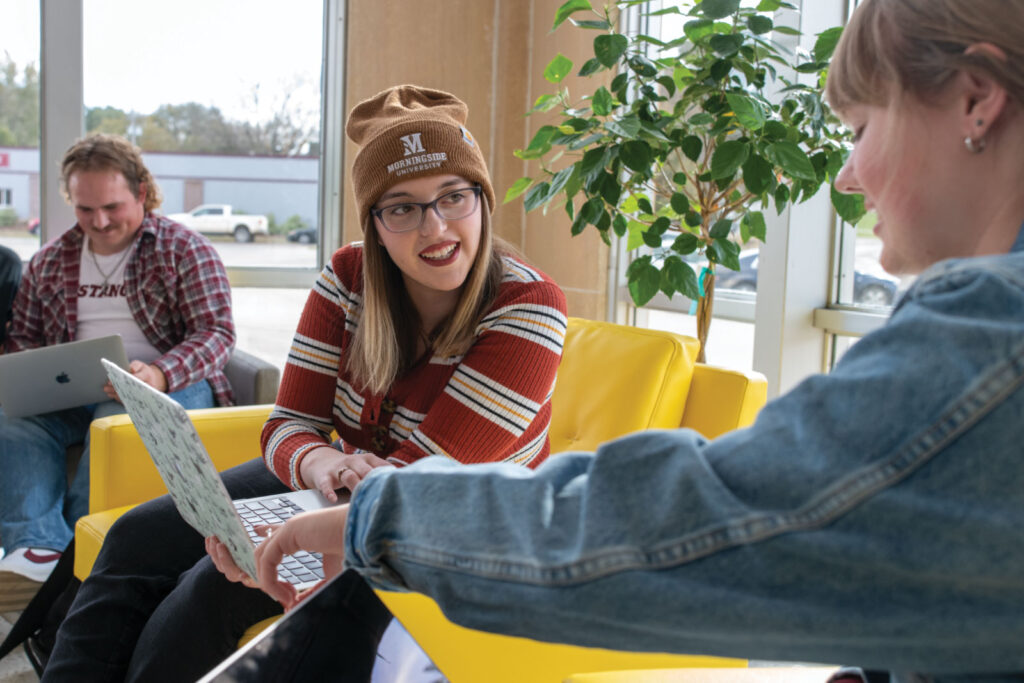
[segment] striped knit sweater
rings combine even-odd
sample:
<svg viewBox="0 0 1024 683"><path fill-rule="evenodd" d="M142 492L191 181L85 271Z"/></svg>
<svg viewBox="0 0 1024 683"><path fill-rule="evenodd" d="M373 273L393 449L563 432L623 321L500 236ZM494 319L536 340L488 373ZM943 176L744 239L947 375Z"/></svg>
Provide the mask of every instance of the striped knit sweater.
<svg viewBox="0 0 1024 683"><path fill-rule="evenodd" d="M299 477L299 463L306 452L329 443L332 428L342 438L346 451L367 450L400 467L430 455L441 454L465 463L511 462L536 467L549 455L548 431L552 393L566 328L566 306L563 292L546 275L513 258L505 257L505 274L494 304L478 325L475 342L463 357L430 357L400 376L384 396L356 390L343 361L359 322L362 303L362 245L350 245L338 250L320 275L308 299L287 360L275 408L263 430L261 442L267 465L283 482L296 489L305 487Z"/></svg>

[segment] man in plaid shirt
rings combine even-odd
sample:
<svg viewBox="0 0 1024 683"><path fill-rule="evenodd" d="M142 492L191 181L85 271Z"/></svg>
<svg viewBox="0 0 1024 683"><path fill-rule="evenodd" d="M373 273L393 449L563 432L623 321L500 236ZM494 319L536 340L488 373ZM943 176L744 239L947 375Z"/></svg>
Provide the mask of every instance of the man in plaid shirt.
<svg viewBox="0 0 1024 683"><path fill-rule="evenodd" d="M114 334L123 336L132 374L190 408L232 404L231 390L223 371L235 343L229 283L221 260L207 239L153 212L160 205L161 195L137 148L117 136L93 135L74 143L62 161L62 189L75 211L77 224L35 254L25 272L15 300L6 351L10 352ZM5 553L0 561L0 612L23 608L52 570L71 537L74 522L88 510L88 428L93 419L125 412L109 383L105 389L111 401L27 418L7 418L0 407L0 543ZM66 447L84 440L86 448L72 484L67 486Z"/></svg>

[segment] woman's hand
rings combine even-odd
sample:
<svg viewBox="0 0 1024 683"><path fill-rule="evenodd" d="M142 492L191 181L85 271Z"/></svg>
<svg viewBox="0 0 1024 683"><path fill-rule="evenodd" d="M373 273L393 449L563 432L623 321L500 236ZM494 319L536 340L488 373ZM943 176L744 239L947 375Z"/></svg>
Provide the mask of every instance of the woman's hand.
<svg viewBox="0 0 1024 683"><path fill-rule="evenodd" d="M356 487L374 468L392 465L388 462L370 453L346 454L332 447L324 446L312 450L302 458L299 468L299 474L305 486L311 489L319 490L326 499L333 503L337 502L336 489L344 487L353 492Z"/></svg>
<svg viewBox="0 0 1024 683"><path fill-rule="evenodd" d="M349 506L342 505L299 514L284 523L269 530L264 541L256 548L255 555L259 581L258 587L289 610L311 592L298 593L292 584L278 580L277 568L284 556L302 550L322 553L324 580L328 581L342 571L344 558L344 535ZM249 585L243 572L238 571L244 578L243 583Z"/></svg>
<svg viewBox="0 0 1024 683"><path fill-rule="evenodd" d="M229 581L242 583L251 588L260 588L259 583L239 568L232 558L228 549L215 535L205 538L206 550L216 567ZM257 528L257 533L263 537L269 534L270 526L261 526Z"/></svg>

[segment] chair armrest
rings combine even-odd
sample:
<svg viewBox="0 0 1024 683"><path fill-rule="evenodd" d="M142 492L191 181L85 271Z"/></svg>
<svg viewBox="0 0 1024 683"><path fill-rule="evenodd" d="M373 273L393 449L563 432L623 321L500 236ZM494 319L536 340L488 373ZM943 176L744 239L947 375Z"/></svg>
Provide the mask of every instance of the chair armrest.
<svg viewBox="0 0 1024 683"><path fill-rule="evenodd" d="M93 420L90 432L90 513L146 501L166 493L166 488L137 431L126 414ZM187 411L216 468L223 470L261 456L259 439L262 428L270 413L272 405L201 409Z"/></svg>
<svg viewBox="0 0 1024 683"><path fill-rule="evenodd" d="M762 374L750 371L740 371L700 364L696 364L694 370L680 427L693 429L710 439L732 430L751 425L767 399L767 380Z"/></svg>
<svg viewBox="0 0 1024 683"><path fill-rule="evenodd" d="M236 405L241 406L275 403L281 373L280 369L274 365L236 347L223 370L232 388Z"/></svg>
<svg viewBox="0 0 1024 683"><path fill-rule="evenodd" d="M377 595L423 649L446 678L451 681L475 681L486 680L492 683L517 683L523 681L560 681L574 674L625 669L673 669L683 667L746 667L746 660L701 656L617 651L543 642L479 631L456 625L445 617L436 602L423 594L376 590Z"/></svg>

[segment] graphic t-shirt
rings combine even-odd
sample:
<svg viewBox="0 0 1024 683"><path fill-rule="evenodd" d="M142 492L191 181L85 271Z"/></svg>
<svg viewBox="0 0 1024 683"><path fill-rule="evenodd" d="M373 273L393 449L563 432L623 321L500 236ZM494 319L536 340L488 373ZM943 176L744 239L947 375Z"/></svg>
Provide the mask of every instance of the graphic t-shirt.
<svg viewBox="0 0 1024 683"><path fill-rule="evenodd" d="M148 363L157 359L161 354L146 338L131 313L128 304L124 274L132 245L117 253L106 255L94 253L87 238L82 251L77 294L78 316L76 339L87 339L117 334L122 336L128 360L139 360Z"/></svg>

